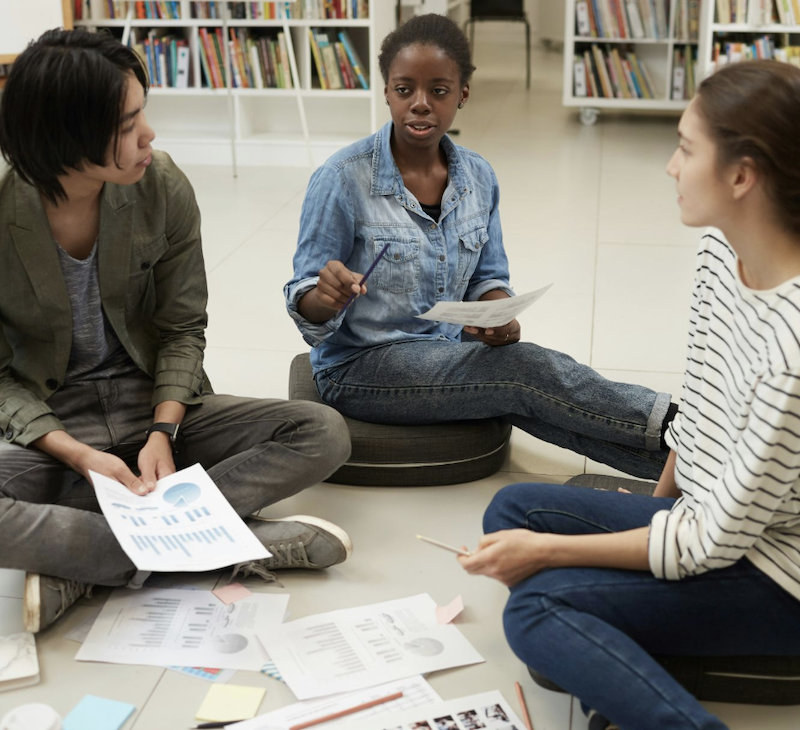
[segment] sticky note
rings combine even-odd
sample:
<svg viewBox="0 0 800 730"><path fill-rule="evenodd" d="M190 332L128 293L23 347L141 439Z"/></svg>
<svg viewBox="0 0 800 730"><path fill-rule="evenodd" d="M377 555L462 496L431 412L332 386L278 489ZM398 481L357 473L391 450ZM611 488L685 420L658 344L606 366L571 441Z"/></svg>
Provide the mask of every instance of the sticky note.
<svg viewBox="0 0 800 730"><path fill-rule="evenodd" d="M461 595L458 596L446 606L442 607L437 605L436 610L436 616L438 624L448 624L461 613L464 609L463 601Z"/></svg>
<svg viewBox="0 0 800 730"><path fill-rule="evenodd" d="M63 730L118 730L126 721L135 710L135 706L131 704L102 698L90 695L86 695L72 710L63 721Z"/></svg>
<svg viewBox="0 0 800 730"><path fill-rule="evenodd" d="M216 596L225 604L227 605L252 595L251 591L239 583L233 583L214 590L211 592Z"/></svg>
<svg viewBox="0 0 800 730"><path fill-rule="evenodd" d="M196 715L197 721L219 722L248 719L256 715L266 691L262 688L232 685L213 685L209 690L203 702Z"/></svg>

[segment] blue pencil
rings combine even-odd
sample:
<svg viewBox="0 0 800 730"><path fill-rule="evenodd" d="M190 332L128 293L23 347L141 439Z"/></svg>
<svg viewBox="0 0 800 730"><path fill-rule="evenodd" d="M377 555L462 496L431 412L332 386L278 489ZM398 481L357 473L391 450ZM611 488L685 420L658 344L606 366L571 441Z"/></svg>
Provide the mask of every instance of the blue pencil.
<svg viewBox="0 0 800 730"><path fill-rule="evenodd" d="M360 288L367 280L375 268L377 264L386 252L390 245L391 241L388 241L373 262L359 283ZM357 295L354 292L347 300L340 310L340 313L344 311L352 302Z"/></svg>

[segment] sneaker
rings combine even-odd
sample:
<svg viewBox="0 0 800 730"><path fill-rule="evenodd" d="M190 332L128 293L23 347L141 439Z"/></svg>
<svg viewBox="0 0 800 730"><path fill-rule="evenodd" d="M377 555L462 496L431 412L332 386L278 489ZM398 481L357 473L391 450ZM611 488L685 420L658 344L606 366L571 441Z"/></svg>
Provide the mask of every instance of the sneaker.
<svg viewBox="0 0 800 730"><path fill-rule="evenodd" d="M588 720L588 730L619 730L618 726L614 724L594 710L590 710L587 720Z"/></svg>
<svg viewBox="0 0 800 730"><path fill-rule="evenodd" d="M279 519L269 519L254 517L246 519L248 526L273 556L269 558L237 564L234 568L231 580L238 575L245 578L251 575L257 575L269 580L275 579L268 571L284 569L323 569L344 562L352 553L353 547L351 539L344 530L334 524L318 518L300 515Z"/></svg>
<svg viewBox="0 0 800 730"><path fill-rule="evenodd" d="M79 598L91 596L93 586L75 581L32 573L26 573L23 606L25 631L36 633L48 627L63 615L70 606L76 602Z"/></svg>

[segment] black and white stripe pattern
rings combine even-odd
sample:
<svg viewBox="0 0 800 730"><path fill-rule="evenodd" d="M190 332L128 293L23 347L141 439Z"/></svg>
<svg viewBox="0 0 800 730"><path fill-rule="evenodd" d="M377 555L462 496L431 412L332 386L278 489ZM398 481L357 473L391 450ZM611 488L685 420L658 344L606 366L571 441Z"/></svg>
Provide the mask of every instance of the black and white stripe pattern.
<svg viewBox="0 0 800 730"><path fill-rule="evenodd" d="M651 522L649 546L650 567L657 578L676 579L731 565L744 556L795 596L800 598L800 324L800 278L793 279L770 291L751 291L739 280L737 256L717 231L704 237L700 248L690 322L688 352L681 411L667 433L667 443L677 454L675 479L683 494L671 511L658 512Z"/></svg>

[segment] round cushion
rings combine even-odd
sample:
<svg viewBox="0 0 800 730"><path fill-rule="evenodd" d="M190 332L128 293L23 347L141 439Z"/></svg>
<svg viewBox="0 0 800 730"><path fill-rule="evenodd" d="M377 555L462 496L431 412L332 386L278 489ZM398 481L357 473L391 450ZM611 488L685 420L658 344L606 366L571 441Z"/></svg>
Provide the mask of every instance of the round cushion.
<svg viewBox="0 0 800 730"><path fill-rule="evenodd" d="M359 486L430 486L469 482L486 477L496 472L502 465L508 452L511 426L500 418L452 422L429 425L389 425L368 423L345 417L351 438L352 450L350 460L328 479L329 482ZM290 368L289 398L293 400L305 400L322 403L314 381L308 353L295 356Z"/></svg>

